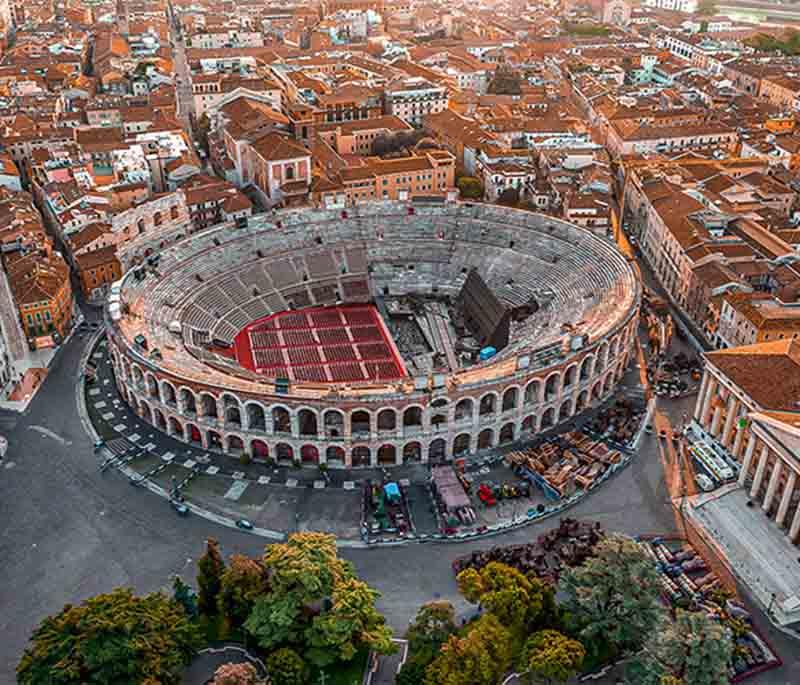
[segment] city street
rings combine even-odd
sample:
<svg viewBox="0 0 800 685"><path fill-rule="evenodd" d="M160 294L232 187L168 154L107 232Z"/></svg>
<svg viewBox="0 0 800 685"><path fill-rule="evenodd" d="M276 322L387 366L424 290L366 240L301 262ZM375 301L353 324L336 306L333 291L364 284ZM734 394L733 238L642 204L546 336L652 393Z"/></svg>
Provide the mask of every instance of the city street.
<svg viewBox="0 0 800 685"><path fill-rule="evenodd" d="M46 615L58 611L63 605L118 586L130 586L142 593L169 586L172 573L194 580L194 563L209 535L219 539L226 553L259 554L265 540L194 517L178 518L166 501L132 485L115 470L100 474L92 445L81 424L77 407L78 365L89 338L75 336L58 354L43 388L23 416L0 415L0 429L9 439L9 449L0 471L0 515L5 523L0 543L0 573L6 580L0 589L0 630L5 637L0 648L0 682L12 682L15 665L33 627ZM438 597L454 601L461 612L471 610L459 599L451 567L452 560L470 550L528 541L558 523L556 518L502 536L463 544L416 544L402 547L343 550L342 555L353 561L362 577L383 592L380 607L399 634L421 603ZM655 436L646 436L639 455L630 466L571 510L569 515L598 521L608 530L634 534L675 532L676 523L663 477L661 449ZM788 665L751 681L759 685L788 685L800 682L800 661L795 644L773 630L766 632ZM665 401L664 411L675 424L692 401Z"/></svg>

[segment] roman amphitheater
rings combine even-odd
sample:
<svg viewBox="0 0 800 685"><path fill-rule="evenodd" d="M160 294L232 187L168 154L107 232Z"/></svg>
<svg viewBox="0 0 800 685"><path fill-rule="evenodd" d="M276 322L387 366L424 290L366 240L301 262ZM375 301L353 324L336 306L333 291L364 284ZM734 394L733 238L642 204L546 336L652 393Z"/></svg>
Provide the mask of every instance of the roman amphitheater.
<svg viewBox="0 0 800 685"><path fill-rule="evenodd" d="M188 443L237 455L353 467L447 460L523 440L557 426L611 394L626 369L635 335L641 287L633 270L610 240L552 217L494 206L419 201L374 203L343 210L310 209L251 217L247 225L216 227L172 242L141 258L112 289L106 311L108 337L119 391L134 411L160 429Z"/></svg>

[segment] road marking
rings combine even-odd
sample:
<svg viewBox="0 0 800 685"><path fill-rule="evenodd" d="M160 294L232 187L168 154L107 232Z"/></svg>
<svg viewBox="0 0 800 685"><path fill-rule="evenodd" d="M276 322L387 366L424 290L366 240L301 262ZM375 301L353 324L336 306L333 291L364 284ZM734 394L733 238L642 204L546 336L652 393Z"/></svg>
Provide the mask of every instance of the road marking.
<svg viewBox="0 0 800 685"><path fill-rule="evenodd" d="M297 486L298 482L298 480L293 478L288 478L290 479L287 479L285 484L287 488L288 487L293 488Z"/></svg>
<svg viewBox="0 0 800 685"><path fill-rule="evenodd" d="M41 426L33 425L29 428L41 434L51 438L63 445L68 446L72 444L71 441L64 438L51 430Z"/></svg>
<svg viewBox="0 0 800 685"><path fill-rule="evenodd" d="M232 476L234 480L243 480L245 477L245 473L241 471L235 471Z"/></svg>
<svg viewBox="0 0 800 685"><path fill-rule="evenodd" d="M212 465L213 466L209 466L206 470L207 475L215 475L219 473L219 467Z"/></svg>
<svg viewBox="0 0 800 685"><path fill-rule="evenodd" d="M161 456L162 461L166 462L167 463L171 463L173 460L175 455L171 452L167 452Z"/></svg>
<svg viewBox="0 0 800 685"><path fill-rule="evenodd" d="M112 412L109 412L102 414L101 417L104 421L108 421L114 418L115 414Z"/></svg>
<svg viewBox="0 0 800 685"><path fill-rule="evenodd" d="M314 489L318 490L325 489L326 485L325 481L323 480L315 480L313 484Z"/></svg>
<svg viewBox="0 0 800 685"><path fill-rule="evenodd" d="M92 388L94 389L90 389L88 393L90 396L94 396L99 395L101 391L100 390L99 388Z"/></svg>
<svg viewBox="0 0 800 685"><path fill-rule="evenodd" d="M121 423L114 426L114 430L121 433L126 431L128 427L124 424Z"/></svg>
<svg viewBox="0 0 800 685"><path fill-rule="evenodd" d="M187 459L183 464L184 467L188 469L192 469L196 464L196 462L195 461L191 459Z"/></svg>
<svg viewBox="0 0 800 685"><path fill-rule="evenodd" d="M260 476L259 475L258 482L260 485L265 485L269 484L270 480L270 476L262 476L264 475Z"/></svg>
<svg viewBox="0 0 800 685"><path fill-rule="evenodd" d="M141 439L141 436L137 433L135 433L129 436L129 440L136 442L137 441Z"/></svg>
<svg viewBox="0 0 800 685"><path fill-rule="evenodd" d="M102 401L99 401L94 403L94 407L98 409L101 409L107 406L107 402L100 400Z"/></svg>
<svg viewBox="0 0 800 685"><path fill-rule="evenodd" d="M233 483L226 493L224 494L224 498L235 501L238 501L242 495L249 485L248 481L237 480L233 482Z"/></svg>

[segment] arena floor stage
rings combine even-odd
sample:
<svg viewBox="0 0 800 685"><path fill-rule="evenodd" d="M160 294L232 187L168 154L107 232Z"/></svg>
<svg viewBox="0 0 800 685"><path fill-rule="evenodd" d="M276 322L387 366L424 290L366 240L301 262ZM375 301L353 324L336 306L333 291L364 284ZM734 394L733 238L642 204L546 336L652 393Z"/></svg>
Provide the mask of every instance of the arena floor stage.
<svg viewBox="0 0 800 685"><path fill-rule="evenodd" d="M234 338L234 348L237 362L246 368L272 377L303 381L340 383L375 380L390 380L404 377L406 372L402 359L380 315L374 305L358 304L308 308L298 311L284 311L253 322L240 331Z"/></svg>

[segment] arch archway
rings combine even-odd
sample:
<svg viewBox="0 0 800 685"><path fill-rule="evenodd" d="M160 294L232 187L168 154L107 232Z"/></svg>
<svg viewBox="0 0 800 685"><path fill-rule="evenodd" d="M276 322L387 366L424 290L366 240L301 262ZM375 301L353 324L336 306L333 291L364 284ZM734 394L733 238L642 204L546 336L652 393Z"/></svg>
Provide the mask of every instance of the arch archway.
<svg viewBox="0 0 800 685"><path fill-rule="evenodd" d="M390 444L383 444L378 450L377 456L379 465L392 465L396 463L396 448Z"/></svg>
<svg viewBox="0 0 800 685"><path fill-rule="evenodd" d="M344 434L344 414L340 411L332 409L324 411L323 418L323 423L326 437L333 438L341 438Z"/></svg>
<svg viewBox="0 0 800 685"><path fill-rule="evenodd" d="M201 410L202 416L213 418L218 418L218 411L217 400L211 395L207 393L203 393L200 397L201 405Z"/></svg>
<svg viewBox="0 0 800 685"><path fill-rule="evenodd" d="M488 393L482 397L481 397L479 405L479 416L485 416L494 413L496 409L496 401L497 397L495 393Z"/></svg>
<svg viewBox="0 0 800 685"><path fill-rule="evenodd" d="M207 444L209 448L213 448L222 449L223 445L221 435L217 432L213 430L209 430L207 433Z"/></svg>
<svg viewBox="0 0 800 685"><path fill-rule="evenodd" d="M552 406L546 410L542 416L541 427L543 430L551 428L555 425L555 410Z"/></svg>
<svg viewBox="0 0 800 685"><path fill-rule="evenodd" d="M298 413L298 417L299 431L301 436L317 436L318 432L317 419L316 413L308 409L301 409Z"/></svg>
<svg viewBox="0 0 800 685"><path fill-rule="evenodd" d="M519 393L517 387L511 387L504 392L502 402L502 412L513 411L516 407Z"/></svg>
<svg viewBox="0 0 800 685"><path fill-rule="evenodd" d="M602 380L598 380L593 386L591 396L593 401L599 400L602 396L603 384Z"/></svg>
<svg viewBox="0 0 800 685"><path fill-rule="evenodd" d="M423 415L421 407L416 406L412 406L405 409L403 413L403 424L404 428L417 427L417 428L422 426L422 415Z"/></svg>
<svg viewBox="0 0 800 685"><path fill-rule="evenodd" d="M230 405L225 407L225 421L226 425L230 425L238 427L241 427L241 413L239 407Z"/></svg>
<svg viewBox="0 0 800 685"><path fill-rule="evenodd" d="M251 402L245 405L245 408L247 416L248 426L250 430L266 432L266 416L264 408L259 404Z"/></svg>
<svg viewBox="0 0 800 685"><path fill-rule="evenodd" d="M371 450L367 447L362 445L352 448L351 455L351 462L353 467L360 467L369 466L371 463Z"/></svg>
<svg viewBox="0 0 800 685"><path fill-rule="evenodd" d="M589 380L593 369L594 359L591 355L586 357L581 364L579 377L581 381Z"/></svg>
<svg viewBox="0 0 800 685"><path fill-rule="evenodd" d="M275 448L275 453L277 460L282 462L289 461L293 461L294 457L294 451L291 445L284 443L278 443Z"/></svg>
<svg viewBox="0 0 800 685"><path fill-rule="evenodd" d="M563 421L567 419L571 416L572 412L572 401L568 399L563 402L560 407L558 421Z"/></svg>
<svg viewBox="0 0 800 685"><path fill-rule="evenodd" d="M438 438L430 442L428 449L428 457L429 461L443 461L446 457L446 442L444 438Z"/></svg>
<svg viewBox="0 0 800 685"><path fill-rule="evenodd" d="M164 403L168 405L173 407L177 406L177 398L174 386L168 381L164 380L161 384L161 390L162 396Z"/></svg>
<svg viewBox="0 0 800 685"><path fill-rule="evenodd" d="M470 452L471 436L467 433L462 433L455 437L453 444L453 455L457 457L464 456Z"/></svg>
<svg viewBox="0 0 800 685"><path fill-rule="evenodd" d="M446 429L447 425L447 418L446 414L442 413L435 413L431 418L431 425L433 430Z"/></svg>
<svg viewBox="0 0 800 685"><path fill-rule="evenodd" d="M167 431L167 423L164 414L157 408L154 412L155 418L155 424L160 430Z"/></svg>
<svg viewBox="0 0 800 685"><path fill-rule="evenodd" d="M589 394L588 390L583 390L578 396L575 407L575 411L576 413L584 410L588 405Z"/></svg>
<svg viewBox="0 0 800 685"><path fill-rule="evenodd" d="M479 450L488 449L493 446L494 437L494 433L492 429L487 428L483 430L479 433L477 443L477 447Z"/></svg>
<svg viewBox="0 0 800 685"><path fill-rule="evenodd" d="M191 444L199 445L202 444L202 437L201 433L199 429L196 425L192 424L186 424L186 431L187 441Z"/></svg>
<svg viewBox="0 0 800 685"><path fill-rule="evenodd" d="M577 381L578 367L576 363L568 367L564 375L563 383L563 387L564 391L571 389Z"/></svg>
<svg viewBox="0 0 800 685"><path fill-rule="evenodd" d="M514 441L515 435L515 426L513 422L506 423L501 429L499 436L499 444L506 444Z"/></svg>
<svg viewBox="0 0 800 685"><path fill-rule="evenodd" d="M521 432L530 434L535 431L535 415L528 415L523 421L521 425Z"/></svg>
<svg viewBox="0 0 800 685"><path fill-rule="evenodd" d="M416 462L421 461L422 455L422 445L418 442L414 441L406 444L403 448L403 463L410 462Z"/></svg>
<svg viewBox="0 0 800 685"><path fill-rule="evenodd" d="M289 411L285 407L277 406L272 408L271 413L273 424L273 430L275 433L286 434L291 434L291 420Z"/></svg>
<svg viewBox="0 0 800 685"><path fill-rule="evenodd" d="M319 463L319 452L316 446L308 444L301 446L301 462L309 464L315 464Z"/></svg>
<svg viewBox="0 0 800 685"><path fill-rule="evenodd" d="M470 398L463 398L456 403L454 418L457 422L461 421L472 420L474 408L473 400Z"/></svg>
<svg viewBox="0 0 800 685"><path fill-rule="evenodd" d="M367 436L371 433L371 415L365 410L356 410L351 413L351 435Z"/></svg>
<svg viewBox="0 0 800 685"><path fill-rule="evenodd" d="M227 439L227 444L228 452L234 454L239 454L244 452L244 444L243 439L236 435L230 435Z"/></svg>
<svg viewBox="0 0 800 685"><path fill-rule="evenodd" d="M326 450L326 462L340 464L344 464L345 460L345 450L338 446L329 446Z"/></svg>
<svg viewBox="0 0 800 685"><path fill-rule="evenodd" d="M525 388L523 401L525 405L535 404L538 400L539 397L541 384L539 380L532 380Z"/></svg>
<svg viewBox="0 0 800 685"><path fill-rule="evenodd" d="M197 409L195 397L193 392L187 388L181 388L179 392L180 407L182 412L189 415L196 415Z"/></svg>
<svg viewBox="0 0 800 685"><path fill-rule="evenodd" d="M385 408L380 411L377 416L377 425L379 431L392 431L396 430L397 422L396 417L396 413L393 409Z"/></svg>
<svg viewBox="0 0 800 685"><path fill-rule="evenodd" d="M267 443L261 440L255 439L251 441L251 452L253 457L259 459L265 459L269 457L269 449Z"/></svg>
<svg viewBox="0 0 800 685"><path fill-rule="evenodd" d="M554 399L558 391L558 385L561 378L557 372L548 376L545 383L544 398L546 403L547 402Z"/></svg>
<svg viewBox="0 0 800 685"><path fill-rule="evenodd" d="M168 431L173 435L178 436L182 438L184 437L184 432L183 427L179 421L173 417L169 417L168 427L169 425Z"/></svg>

